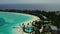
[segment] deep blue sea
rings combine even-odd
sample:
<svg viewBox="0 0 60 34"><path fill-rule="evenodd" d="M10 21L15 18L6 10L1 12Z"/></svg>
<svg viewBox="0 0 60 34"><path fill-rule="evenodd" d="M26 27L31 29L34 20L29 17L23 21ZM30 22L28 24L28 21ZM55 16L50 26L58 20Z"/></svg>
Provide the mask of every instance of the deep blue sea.
<svg viewBox="0 0 60 34"><path fill-rule="evenodd" d="M0 9L31 9L29 10L36 9L43 9L44 7L44 5L32 4L1 4L0 7Z"/></svg>
<svg viewBox="0 0 60 34"><path fill-rule="evenodd" d="M50 11L48 10L52 11L56 10L60 10L60 5L58 4L0 4L0 9L14 9L27 10L47 10Z"/></svg>

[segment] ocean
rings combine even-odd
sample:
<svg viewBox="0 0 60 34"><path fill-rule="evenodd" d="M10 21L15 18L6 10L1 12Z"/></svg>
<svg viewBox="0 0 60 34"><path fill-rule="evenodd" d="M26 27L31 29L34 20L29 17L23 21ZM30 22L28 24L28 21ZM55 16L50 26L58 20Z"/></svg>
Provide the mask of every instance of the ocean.
<svg viewBox="0 0 60 34"><path fill-rule="evenodd" d="M26 10L40 10L53 11L58 11L56 10L60 11L60 4L0 4L0 9L13 9Z"/></svg>
<svg viewBox="0 0 60 34"><path fill-rule="evenodd" d="M22 15L21 13L19 14L10 13L6 12L0 12L0 34L11 34L15 33L11 31L15 28L12 27L18 26L23 23L29 20L31 20L31 17L30 16Z"/></svg>

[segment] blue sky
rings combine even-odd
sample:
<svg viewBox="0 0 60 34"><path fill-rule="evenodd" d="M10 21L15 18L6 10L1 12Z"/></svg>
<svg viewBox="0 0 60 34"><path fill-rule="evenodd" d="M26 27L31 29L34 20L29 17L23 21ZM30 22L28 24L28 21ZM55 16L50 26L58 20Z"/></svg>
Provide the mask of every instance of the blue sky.
<svg viewBox="0 0 60 34"><path fill-rule="evenodd" d="M60 0L0 0L0 4L33 4L31 3L36 4L45 4L43 3L50 4L48 3L53 4L60 4Z"/></svg>

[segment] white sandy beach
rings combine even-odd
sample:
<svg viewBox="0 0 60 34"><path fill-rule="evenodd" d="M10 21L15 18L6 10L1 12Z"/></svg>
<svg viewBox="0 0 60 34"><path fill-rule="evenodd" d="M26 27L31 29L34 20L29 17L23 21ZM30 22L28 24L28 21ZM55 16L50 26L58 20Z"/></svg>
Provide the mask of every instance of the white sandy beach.
<svg viewBox="0 0 60 34"><path fill-rule="evenodd" d="M23 14L21 15L31 16L32 19L25 22L24 21L24 25L27 25L29 22L29 25L32 25L32 22L35 21L39 21L40 20L37 16L26 14L21 13ZM28 33L23 32L22 28L22 24L23 24L22 22L20 26L16 26L19 27L13 30L14 34L30 34ZM19 14L18 12L17 14ZM14 12L14 14L15 14L15 13Z"/></svg>
<svg viewBox="0 0 60 34"><path fill-rule="evenodd" d="M30 16L32 19L25 22L24 21L24 25L27 25L27 23L31 23L30 24L34 21L39 21L41 19L38 17L33 15L21 13L10 12L6 12L6 13L15 14L19 15L19 14L23 15ZM22 22L21 25L23 24ZM5 13L4 11L3 13ZM18 25L19 25L19 24L18 23Z"/></svg>
<svg viewBox="0 0 60 34"><path fill-rule="evenodd" d="M32 25L32 22L35 21L40 21L39 17L32 15L22 13L18 13L10 12L6 12L6 13L14 14L18 14L19 16L19 14L23 15L30 16L32 19L25 22L19 24L16 25L18 26L13 26L18 28L14 28L12 31L13 34L30 34L28 33L23 32L22 25L24 23L25 27L29 22L29 25ZM5 12L4 12L4 13L5 13Z"/></svg>

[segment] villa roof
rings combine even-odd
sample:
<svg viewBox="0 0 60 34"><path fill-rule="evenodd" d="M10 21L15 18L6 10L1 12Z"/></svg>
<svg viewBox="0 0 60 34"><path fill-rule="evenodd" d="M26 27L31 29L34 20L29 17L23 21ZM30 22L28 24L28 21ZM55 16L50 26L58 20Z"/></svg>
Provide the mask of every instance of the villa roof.
<svg viewBox="0 0 60 34"><path fill-rule="evenodd" d="M50 25L50 28L53 30L57 30L57 27L52 25Z"/></svg>

